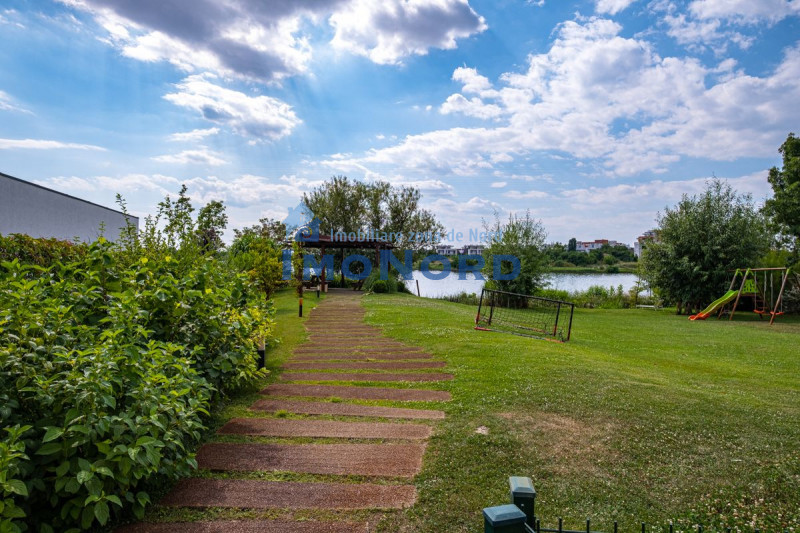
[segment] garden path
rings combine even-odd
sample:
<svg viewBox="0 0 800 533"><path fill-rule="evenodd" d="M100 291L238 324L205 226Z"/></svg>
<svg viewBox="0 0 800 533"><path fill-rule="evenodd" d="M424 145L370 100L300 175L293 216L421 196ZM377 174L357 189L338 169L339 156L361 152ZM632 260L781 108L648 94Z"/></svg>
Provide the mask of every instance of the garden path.
<svg viewBox="0 0 800 533"><path fill-rule="evenodd" d="M332 290L307 319L310 340L297 348L281 376L282 383L271 384L261 392L266 397L252 404L253 417L231 419L217 434L235 440L205 444L197 454L199 467L214 474L183 480L159 503L163 506L201 509L242 510L257 519L225 519L175 523L141 523L118 530L127 533L157 533L171 531L185 533L234 532L258 533L280 532L370 532L383 512L407 508L415 503L417 495L412 480L422 467L426 441L434 429L432 421L445 418L442 410L376 405L382 402L439 402L451 400L449 392L424 388L410 388L409 382L440 382L454 378L440 370L446 363L431 360L432 355L382 335L380 329L365 324L360 292ZM259 472L284 473L291 481L259 480Z"/></svg>

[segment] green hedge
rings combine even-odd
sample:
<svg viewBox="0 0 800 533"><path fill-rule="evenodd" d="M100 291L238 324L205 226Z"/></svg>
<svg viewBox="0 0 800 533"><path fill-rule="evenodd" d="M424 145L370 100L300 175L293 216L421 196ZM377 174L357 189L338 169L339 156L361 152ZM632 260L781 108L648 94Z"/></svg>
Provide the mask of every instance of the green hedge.
<svg viewBox="0 0 800 533"><path fill-rule="evenodd" d="M6 236L0 235L0 261L12 261L16 258L20 263L48 267L58 262L67 262L81 259L85 254L88 247L84 244L74 244L68 241L63 241L55 239L38 239L22 234L11 234Z"/></svg>
<svg viewBox="0 0 800 533"><path fill-rule="evenodd" d="M0 263L0 531L75 531L106 523L116 514L129 508L139 517L150 500L142 485L153 476L184 476L197 466L191 453L203 430L203 421L213 397L253 382L261 373L256 368L256 339L269 336L272 322L266 304L252 304L249 295L242 276L230 271L212 257L201 257L193 263L176 261L167 256L129 261L102 240L88 247L78 260L64 264L57 262L47 269L13 260Z"/></svg>

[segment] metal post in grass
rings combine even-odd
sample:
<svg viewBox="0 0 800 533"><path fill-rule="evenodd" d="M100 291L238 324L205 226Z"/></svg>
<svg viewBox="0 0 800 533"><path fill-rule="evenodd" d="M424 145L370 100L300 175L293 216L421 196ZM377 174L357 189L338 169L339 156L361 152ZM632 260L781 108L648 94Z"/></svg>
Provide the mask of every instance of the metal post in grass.
<svg viewBox="0 0 800 533"><path fill-rule="evenodd" d="M480 322L481 310L483 302L484 295L485 293L485 289L482 289L480 300L479 299L479 304L475 322L477 326ZM417 286L418 284L418 279L417 281Z"/></svg>
<svg viewBox="0 0 800 533"><path fill-rule="evenodd" d="M509 480L511 499L512 503L518 507L526 516L526 522L529 526L534 527L536 523L535 510L535 504L536 492L531 479L529 477L511 476Z"/></svg>
<svg viewBox="0 0 800 533"><path fill-rule="evenodd" d="M493 292L490 297L490 310L489 317L487 323L487 324L491 325L493 315L495 307L496 293Z"/></svg>
<svg viewBox="0 0 800 533"><path fill-rule="evenodd" d="M265 341L263 337L259 341L257 350L258 356L258 370L265 368Z"/></svg>
<svg viewBox="0 0 800 533"><path fill-rule="evenodd" d="M561 307L561 302L557 302L557 309L556 314L553 331L553 335L554 337L557 335L559 319L560 315Z"/></svg>
<svg viewBox="0 0 800 533"><path fill-rule="evenodd" d="M526 515L516 505L510 504L486 508L483 509L484 523L484 533L525 533Z"/></svg>
<svg viewBox="0 0 800 533"><path fill-rule="evenodd" d="M574 309L575 307L573 303L571 306L569 322L568 331L566 341L569 341L571 336L571 329L573 321Z"/></svg>

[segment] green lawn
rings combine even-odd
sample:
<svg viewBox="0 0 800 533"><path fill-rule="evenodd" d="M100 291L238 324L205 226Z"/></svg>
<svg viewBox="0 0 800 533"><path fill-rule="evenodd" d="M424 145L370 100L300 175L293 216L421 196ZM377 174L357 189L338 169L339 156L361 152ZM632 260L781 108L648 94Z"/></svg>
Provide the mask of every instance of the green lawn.
<svg viewBox="0 0 800 533"><path fill-rule="evenodd" d="M640 521L665 525L671 520L686 531L691 524L781 530L800 531L800 320L783 316L772 328L749 313L740 313L734 322L713 320L694 323L665 311L639 310L576 310L572 341L562 344L472 329L475 307L403 295L372 295L365 297L369 323L383 327L386 334L423 347L446 360L457 379L441 386L453 392L453 401L445 406L448 416L430 442L423 472L416 480L421 501L408 512L387 516L381 523L380 531L482 531L481 508L508 502L507 475L531 476L537 489L537 513L550 528L563 515L566 527L581 528L591 516L594 528L608 530L617 519L622 531L640 530ZM488 436L475 433L481 425L489 429Z"/></svg>

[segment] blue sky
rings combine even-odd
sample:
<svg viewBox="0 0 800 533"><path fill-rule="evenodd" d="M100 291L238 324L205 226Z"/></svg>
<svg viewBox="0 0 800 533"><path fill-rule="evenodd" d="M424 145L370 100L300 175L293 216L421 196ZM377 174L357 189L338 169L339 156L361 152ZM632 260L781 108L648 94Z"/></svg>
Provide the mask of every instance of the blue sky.
<svg viewBox="0 0 800 533"><path fill-rule="evenodd" d="M626 243L654 225L657 212L688 194L698 193L713 174L760 201L768 195L767 168L780 163L777 149L791 130L800 133L800 0L590 0L574 2L549 0L226 0L64 0L58 1L2 0L0 14L0 171L109 206L119 191L134 214L144 215L185 182L198 204L217 198L227 203L231 228L252 224L264 216L283 219L304 193L333 175L414 185L423 190L424 202L450 228L467 233L497 212L502 217L528 209L544 223L551 240L612 238Z"/></svg>

